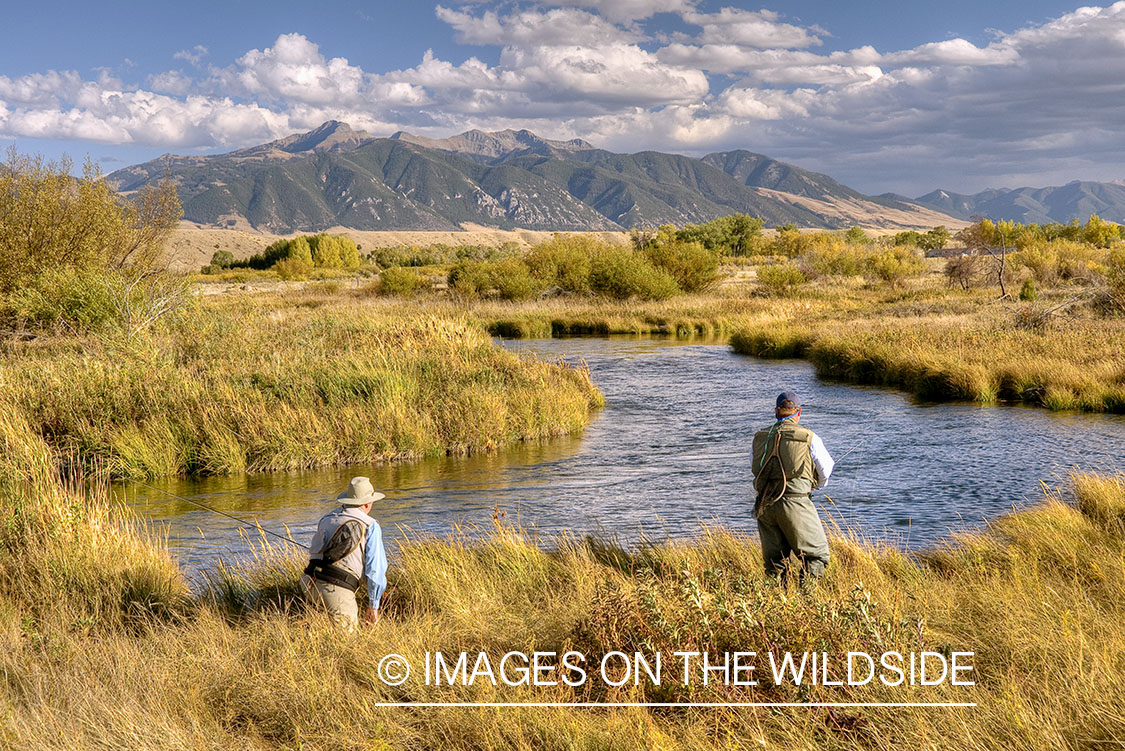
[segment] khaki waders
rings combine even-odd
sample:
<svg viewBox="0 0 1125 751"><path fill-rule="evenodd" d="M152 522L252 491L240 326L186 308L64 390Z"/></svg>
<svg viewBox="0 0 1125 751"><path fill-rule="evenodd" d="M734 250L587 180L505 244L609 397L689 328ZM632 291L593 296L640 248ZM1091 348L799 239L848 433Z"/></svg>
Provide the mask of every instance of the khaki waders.
<svg viewBox="0 0 1125 751"><path fill-rule="evenodd" d="M303 574L300 580L300 586L306 597L313 604L321 607L326 610L333 624L350 632L357 630L359 621L359 612L355 592L344 587L313 579L307 574Z"/></svg>

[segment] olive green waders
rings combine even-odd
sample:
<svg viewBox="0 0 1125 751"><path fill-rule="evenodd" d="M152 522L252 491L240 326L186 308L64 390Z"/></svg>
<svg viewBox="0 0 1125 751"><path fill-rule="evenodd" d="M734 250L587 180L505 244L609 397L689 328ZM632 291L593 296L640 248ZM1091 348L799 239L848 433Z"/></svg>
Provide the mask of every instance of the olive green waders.
<svg viewBox="0 0 1125 751"><path fill-rule="evenodd" d="M786 560L792 552L802 562L801 577L807 574L817 577L822 576L830 558L824 527L808 494L817 486L816 470L811 454L811 446L815 433L803 426L784 419L756 434L753 441L752 458L757 496L755 507L766 573L770 575L784 574Z"/></svg>
<svg viewBox="0 0 1125 751"><path fill-rule="evenodd" d="M802 564L802 572L818 578L822 575L829 561L829 550L824 527L810 498L806 496L796 497L783 497L763 508L757 520L766 573L770 575L784 574L787 559L791 553L796 555Z"/></svg>

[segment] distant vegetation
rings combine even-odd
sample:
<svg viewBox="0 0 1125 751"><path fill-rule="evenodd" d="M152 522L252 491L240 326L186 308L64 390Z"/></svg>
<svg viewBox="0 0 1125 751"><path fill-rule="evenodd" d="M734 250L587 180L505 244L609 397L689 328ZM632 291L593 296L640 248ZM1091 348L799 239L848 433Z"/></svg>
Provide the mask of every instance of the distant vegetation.
<svg viewBox="0 0 1125 751"><path fill-rule="evenodd" d="M557 294L592 294L617 299L661 300L686 292L700 292L712 286L718 277L719 254L694 241L683 241L672 235L657 235L632 248L613 245L589 236L558 235L552 240L537 246L525 255L490 261L461 260L449 271L450 292L465 300L493 296L509 300L525 300L549 290Z"/></svg>
<svg viewBox="0 0 1125 751"><path fill-rule="evenodd" d="M361 262L358 246L350 238L340 235L317 234L278 240L267 247L262 253L256 254L243 261L236 261L229 251L217 251L212 257L210 264L202 268L202 273L209 274L228 269L246 268L258 270L272 269L284 280L306 280L314 269L357 269Z"/></svg>
<svg viewBox="0 0 1125 751"><path fill-rule="evenodd" d="M949 259L944 270L950 283L966 289L984 285L997 285L1002 295L1007 295L1009 288L1027 278L1032 278L1037 288L1066 287L1074 291L1079 298L1096 299L1107 312L1125 312L1125 250L1121 227L1092 215L1084 225L1075 221L1069 224L1022 225L1007 221L981 220L958 233L956 237L964 247L964 252Z"/></svg>

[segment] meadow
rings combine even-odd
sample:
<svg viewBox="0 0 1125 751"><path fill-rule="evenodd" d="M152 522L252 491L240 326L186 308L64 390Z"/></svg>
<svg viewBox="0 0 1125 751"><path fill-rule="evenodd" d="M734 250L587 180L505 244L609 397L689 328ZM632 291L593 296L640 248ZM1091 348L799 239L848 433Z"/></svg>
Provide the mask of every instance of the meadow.
<svg viewBox="0 0 1125 751"><path fill-rule="evenodd" d="M125 339L110 335L85 338L51 337L7 344L0 360L0 408L61 454L119 477L142 478L179 474L260 471L487 451L515 442L580 431L603 399L585 370L519 356L494 346L486 332L458 317L389 314L350 303L327 309L276 300L242 299L202 301L142 335Z"/></svg>

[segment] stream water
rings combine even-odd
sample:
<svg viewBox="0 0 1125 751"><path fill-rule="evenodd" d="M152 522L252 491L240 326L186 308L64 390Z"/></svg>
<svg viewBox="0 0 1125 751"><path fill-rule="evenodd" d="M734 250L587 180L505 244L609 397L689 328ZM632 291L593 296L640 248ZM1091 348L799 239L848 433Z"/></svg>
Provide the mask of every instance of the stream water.
<svg viewBox="0 0 1125 751"><path fill-rule="evenodd" d="M626 541L695 535L706 522L753 530L749 444L754 431L771 423L773 399L780 390L796 391L803 403L802 423L818 433L839 464L826 489L814 496L825 520L873 539L908 548L931 545L948 534L1042 499L1041 482L1059 484L1071 468L1110 470L1125 468L1125 416L1053 413L1033 408L918 403L895 391L821 382L807 362L759 360L733 354L727 345L686 344L668 339L582 339L507 341L502 345L548 358L584 358L608 402L582 435L523 445L492 455L294 472L157 481L153 485L307 541L318 520L353 475L367 475L387 497L372 512L390 538L405 529L444 534L457 524L489 528L495 508L542 532L609 532ZM188 570L196 571L247 553L246 533L254 530L156 491L130 484L125 497L143 517L164 523L172 550Z"/></svg>

